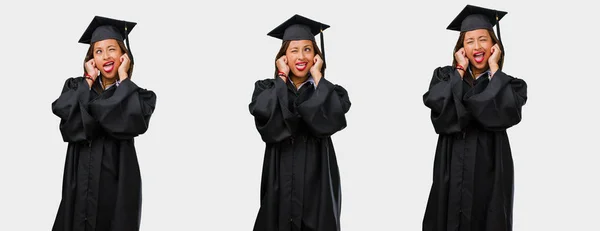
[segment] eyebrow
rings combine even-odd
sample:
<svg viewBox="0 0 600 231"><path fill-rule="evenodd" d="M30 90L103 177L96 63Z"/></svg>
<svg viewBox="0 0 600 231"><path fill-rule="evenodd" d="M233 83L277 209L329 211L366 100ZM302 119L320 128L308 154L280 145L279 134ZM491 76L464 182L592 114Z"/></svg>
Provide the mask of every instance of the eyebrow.
<svg viewBox="0 0 600 231"><path fill-rule="evenodd" d="M102 47L96 46L95 45L94 50L101 49L102 49ZM113 44L109 45L105 48L117 47L115 46L117 45L111 45Z"/></svg>

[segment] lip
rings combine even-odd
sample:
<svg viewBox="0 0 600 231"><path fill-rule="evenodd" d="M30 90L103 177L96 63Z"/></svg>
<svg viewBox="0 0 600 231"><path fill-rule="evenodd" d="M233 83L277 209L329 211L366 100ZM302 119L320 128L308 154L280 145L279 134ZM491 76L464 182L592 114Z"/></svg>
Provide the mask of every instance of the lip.
<svg viewBox="0 0 600 231"><path fill-rule="evenodd" d="M479 63L483 62L485 56L485 52L481 51L479 52L475 52L473 55L475 62Z"/></svg>
<svg viewBox="0 0 600 231"><path fill-rule="evenodd" d="M296 69L300 71L302 71L306 69L307 65L308 62L296 62L295 65Z"/></svg>
<svg viewBox="0 0 600 231"><path fill-rule="evenodd" d="M104 63L103 68L105 72L109 73L113 71L114 69L114 61L111 61Z"/></svg>

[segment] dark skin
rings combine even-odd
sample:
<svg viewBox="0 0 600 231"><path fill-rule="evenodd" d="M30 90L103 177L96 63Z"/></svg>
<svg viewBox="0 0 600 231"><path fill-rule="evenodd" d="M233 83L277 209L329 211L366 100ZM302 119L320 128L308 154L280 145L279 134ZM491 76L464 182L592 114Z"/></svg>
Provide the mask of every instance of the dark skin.
<svg viewBox="0 0 600 231"><path fill-rule="evenodd" d="M85 69L87 74L91 76L92 79L86 79L90 87L90 88L100 72L103 84L102 88L105 89L105 87L115 83L117 78L122 81L128 78L128 71L130 67L130 59L126 53L125 55L115 39L106 39L94 43L93 54L93 59L91 59L85 63ZM112 71L106 71L105 68L106 68ZM110 64L108 68L105 64ZM115 68L118 71L114 71Z"/></svg>
<svg viewBox="0 0 600 231"><path fill-rule="evenodd" d="M494 44L489 33L486 29L479 29L466 32L463 44L463 48L460 49L454 54L458 64L465 68L470 68L473 73L474 78L489 69L491 72L491 77L499 68L498 62L499 62L501 55L501 50L498 44ZM476 57L478 54L482 56L483 62L478 62ZM465 73L465 70L459 70L459 74L463 77Z"/></svg>
<svg viewBox="0 0 600 231"><path fill-rule="evenodd" d="M317 87L322 77L321 69L323 65L323 59L317 54L316 54L311 40L297 40L295 41L291 41L289 47L287 48L286 55L280 57L276 62L277 69L282 72L288 77L280 76L283 80L287 82L287 78L289 77L296 87L297 88L304 82L307 80L309 72L312 76Z"/></svg>

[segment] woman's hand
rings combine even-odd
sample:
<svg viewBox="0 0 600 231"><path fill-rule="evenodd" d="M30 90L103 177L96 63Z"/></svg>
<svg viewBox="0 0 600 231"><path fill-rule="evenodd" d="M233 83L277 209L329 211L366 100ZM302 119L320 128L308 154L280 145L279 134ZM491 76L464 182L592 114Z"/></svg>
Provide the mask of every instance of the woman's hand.
<svg viewBox="0 0 600 231"><path fill-rule="evenodd" d="M491 49L491 55L488 60L488 62L492 76L499 68L498 62L499 62L502 52L498 44L495 44Z"/></svg>
<svg viewBox="0 0 600 231"><path fill-rule="evenodd" d="M120 58L120 61L121 63L118 70L119 78L120 81L122 81L128 78L128 71L130 67L130 59L127 54L123 54Z"/></svg>
<svg viewBox="0 0 600 231"><path fill-rule="evenodd" d="M94 59L90 59L84 64L86 75L89 75L89 78L86 77L86 81L87 81L90 89L93 83L96 79L98 77L99 71L96 67L96 65Z"/></svg>
<svg viewBox="0 0 600 231"><path fill-rule="evenodd" d="M315 86L317 86L322 76L321 70L323 65L323 61L320 55L315 55L314 59L313 60L314 63L310 70L310 72L312 76L315 83Z"/></svg>
<svg viewBox="0 0 600 231"><path fill-rule="evenodd" d="M91 59L87 61L84 66L85 66L85 70L88 75L95 81L98 75L99 71L96 67L96 65L94 59Z"/></svg>
<svg viewBox="0 0 600 231"><path fill-rule="evenodd" d="M282 72L286 75L284 76L280 76L278 77L282 78L286 83L287 77L289 74L290 69L287 63L287 57L284 55L277 59L276 62L277 71Z"/></svg>
<svg viewBox="0 0 600 231"><path fill-rule="evenodd" d="M464 68L468 68L469 62L468 58L466 57L466 53L464 47L460 49L455 53L455 58L457 62L457 64L463 67ZM461 79L464 76L465 70L458 70L460 75L461 75Z"/></svg>

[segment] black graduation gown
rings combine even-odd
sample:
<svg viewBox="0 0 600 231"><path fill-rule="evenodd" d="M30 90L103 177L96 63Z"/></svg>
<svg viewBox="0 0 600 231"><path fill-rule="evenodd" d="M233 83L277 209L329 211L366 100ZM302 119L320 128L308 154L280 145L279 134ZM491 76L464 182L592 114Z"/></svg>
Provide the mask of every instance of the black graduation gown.
<svg viewBox="0 0 600 231"><path fill-rule="evenodd" d="M436 132L439 136L434 164L433 182L423 221L423 231L512 231L513 175L513 162L506 129L521 122L521 109L527 99L527 86L523 80L509 76L501 71L497 71L490 81L485 75L470 83L461 79L459 73L451 66L435 69L427 94L423 96L424 104L431 109L431 119Z"/></svg>
<svg viewBox="0 0 600 231"><path fill-rule="evenodd" d="M249 108L255 119L256 127L266 145L262 174L261 189L261 204L254 227L254 231L288 231L292 230L313 231L340 231L341 188L339 172L332 141L330 136L346 127L345 113L348 112L351 104L347 92L343 87L333 84L324 78L320 80L317 89L309 82L297 90L289 81L285 82L280 77L257 81Z"/></svg>
<svg viewBox="0 0 600 231"><path fill-rule="evenodd" d="M62 199L52 231L130 231L139 230L141 211L141 178L133 138L143 133L148 129L149 121L155 107L156 97L154 92L139 88L135 83L128 79L122 81L118 87L114 86L100 93L98 81L93 85L92 91L83 77L67 79L61 94L57 100L52 103L52 112L61 118L60 129L63 139L68 145L63 180Z"/></svg>

